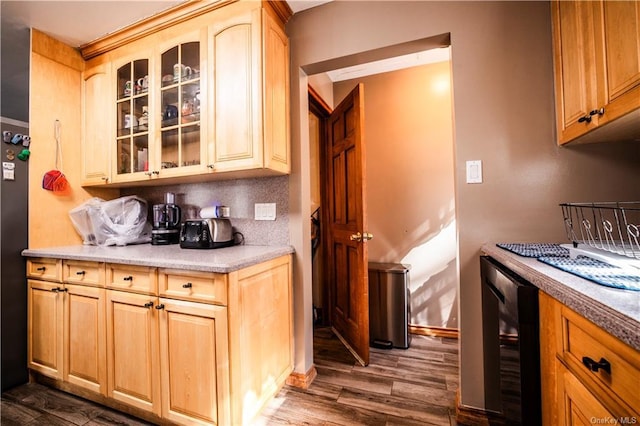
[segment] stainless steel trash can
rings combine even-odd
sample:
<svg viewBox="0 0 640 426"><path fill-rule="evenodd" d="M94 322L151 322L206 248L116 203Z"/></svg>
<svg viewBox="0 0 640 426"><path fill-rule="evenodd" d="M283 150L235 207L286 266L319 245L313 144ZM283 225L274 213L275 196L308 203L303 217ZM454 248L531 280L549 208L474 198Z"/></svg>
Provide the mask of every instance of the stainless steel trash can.
<svg viewBox="0 0 640 426"><path fill-rule="evenodd" d="M369 312L370 346L382 348L399 348L408 349L410 342L410 336L408 332L408 325L410 310L409 297L409 272L410 266L396 263L380 263L370 262L368 266L369 282Z"/></svg>

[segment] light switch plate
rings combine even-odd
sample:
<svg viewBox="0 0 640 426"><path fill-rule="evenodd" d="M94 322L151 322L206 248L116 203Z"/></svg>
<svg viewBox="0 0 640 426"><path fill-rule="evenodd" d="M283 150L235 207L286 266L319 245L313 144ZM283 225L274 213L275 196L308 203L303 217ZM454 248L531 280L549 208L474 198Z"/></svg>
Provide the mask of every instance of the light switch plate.
<svg viewBox="0 0 640 426"><path fill-rule="evenodd" d="M255 220L276 220L276 203L255 203Z"/></svg>
<svg viewBox="0 0 640 426"><path fill-rule="evenodd" d="M471 161L466 161L466 183L483 183L482 172L482 160L473 160Z"/></svg>

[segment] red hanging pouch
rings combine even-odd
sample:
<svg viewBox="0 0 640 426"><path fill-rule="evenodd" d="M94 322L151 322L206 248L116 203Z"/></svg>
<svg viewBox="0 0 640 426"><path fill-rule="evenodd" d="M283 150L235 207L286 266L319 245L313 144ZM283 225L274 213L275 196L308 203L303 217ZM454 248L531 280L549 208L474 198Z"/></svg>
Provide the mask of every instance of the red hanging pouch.
<svg viewBox="0 0 640 426"><path fill-rule="evenodd" d="M67 192L70 188L69 184L64 174L58 167L58 160L60 160L60 169L62 165L62 153L60 141L60 121L56 119L54 126L54 133L56 144L55 169L46 172L43 178L42 185L43 189L51 191L57 194L62 194Z"/></svg>

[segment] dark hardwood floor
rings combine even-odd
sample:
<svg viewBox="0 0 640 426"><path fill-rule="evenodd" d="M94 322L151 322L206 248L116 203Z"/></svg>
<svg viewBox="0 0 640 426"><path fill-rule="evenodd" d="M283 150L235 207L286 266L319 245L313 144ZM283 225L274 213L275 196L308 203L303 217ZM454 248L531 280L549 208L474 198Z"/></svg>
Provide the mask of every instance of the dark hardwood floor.
<svg viewBox="0 0 640 426"><path fill-rule="evenodd" d="M280 425L325 425L330 426L374 425L397 426L430 425L455 425L455 395L458 385L458 341L414 335L409 350L396 349L388 350L371 348L371 364L366 367L361 367L328 328L316 329L314 340L314 361L319 375L307 390L285 386L263 412L262 416L254 422L256 426ZM80 426L113 425L147 425L147 423L74 396L36 384L26 384L3 393L0 410L0 422L1 426L24 425L76 425Z"/></svg>

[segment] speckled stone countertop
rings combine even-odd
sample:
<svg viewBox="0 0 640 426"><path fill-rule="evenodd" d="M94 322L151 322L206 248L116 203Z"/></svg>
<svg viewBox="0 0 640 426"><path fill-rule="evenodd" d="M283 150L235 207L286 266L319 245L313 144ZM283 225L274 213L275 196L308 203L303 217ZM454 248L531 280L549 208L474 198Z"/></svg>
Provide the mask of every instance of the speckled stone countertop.
<svg viewBox="0 0 640 426"><path fill-rule="evenodd" d="M228 273L295 252L291 246L258 246L244 245L215 249L182 249L177 245L162 245L140 244L119 247L115 246L104 247L84 245L57 247L38 249L26 249L21 254L26 257L49 257L54 258L104 262L191 270L221 273Z"/></svg>
<svg viewBox="0 0 640 426"><path fill-rule="evenodd" d="M600 285L565 272L543 263L534 258L523 257L498 247L494 244L488 243L482 246L482 251L536 286L541 290L580 314L611 334L615 336L637 350L640 350L640 292L636 291L616 289Z"/></svg>

